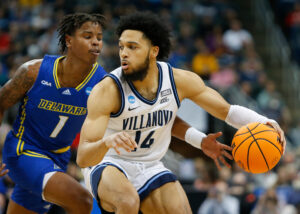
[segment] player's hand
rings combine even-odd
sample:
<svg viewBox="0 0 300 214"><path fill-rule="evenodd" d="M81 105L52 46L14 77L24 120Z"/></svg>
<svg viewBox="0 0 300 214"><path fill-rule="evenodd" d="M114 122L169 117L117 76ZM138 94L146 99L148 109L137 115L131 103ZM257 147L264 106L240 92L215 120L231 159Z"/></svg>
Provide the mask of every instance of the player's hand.
<svg viewBox="0 0 300 214"><path fill-rule="evenodd" d="M215 163L219 170L221 169L221 167L219 161L220 160L223 164L229 168L231 168L230 164L227 163L224 157L225 157L232 160L233 159L232 155L225 150L232 151L232 149L231 147L224 144L222 144L216 140L216 139L222 135L222 132L216 132L218 133L208 134L207 137L203 138L201 146L202 151L209 157L213 159Z"/></svg>
<svg viewBox="0 0 300 214"><path fill-rule="evenodd" d="M112 148L118 153L116 154L120 154L120 152L119 148L122 148L128 152L130 152L136 148L137 148L137 144L136 143L128 133L124 132L120 132L118 133L117 133L107 137L105 140L105 144L108 148Z"/></svg>
<svg viewBox="0 0 300 214"><path fill-rule="evenodd" d="M283 155L285 151L286 143L285 137L284 135L284 131L280 128L279 124L275 121L268 121L266 124L274 128L279 134L280 138L280 142L282 146L283 149L282 154Z"/></svg>
<svg viewBox="0 0 300 214"><path fill-rule="evenodd" d="M1 177L7 174L9 171L8 169L5 169L6 164L2 163L1 162L0 169L0 177Z"/></svg>

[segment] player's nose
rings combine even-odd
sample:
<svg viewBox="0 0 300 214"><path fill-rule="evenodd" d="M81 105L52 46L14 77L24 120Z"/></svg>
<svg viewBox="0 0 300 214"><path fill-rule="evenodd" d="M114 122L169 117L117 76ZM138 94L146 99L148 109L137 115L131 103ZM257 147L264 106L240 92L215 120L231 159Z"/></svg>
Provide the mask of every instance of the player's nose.
<svg viewBox="0 0 300 214"><path fill-rule="evenodd" d="M99 46L101 41L96 37L92 37L94 38L90 41L92 41L92 45L95 46Z"/></svg>
<svg viewBox="0 0 300 214"><path fill-rule="evenodd" d="M126 52L126 48L125 48L121 50L120 51L120 57L123 58L127 57L128 55L127 50Z"/></svg>

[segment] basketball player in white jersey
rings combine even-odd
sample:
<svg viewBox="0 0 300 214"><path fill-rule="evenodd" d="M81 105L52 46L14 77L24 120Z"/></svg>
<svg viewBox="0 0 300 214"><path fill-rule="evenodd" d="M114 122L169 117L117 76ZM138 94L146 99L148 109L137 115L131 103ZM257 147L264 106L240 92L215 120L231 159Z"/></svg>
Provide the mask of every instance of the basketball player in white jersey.
<svg viewBox="0 0 300 214"><path fill-rule="evenodd" d="M117 31L119 38L119 50L121 66L110 73L110 75L93 88L88 101L88 114L81 131L81 136L77 159L78 166L82 167L87 187L105 211L118 213L135 214L140 210L145 214L152 213L159 213L186 214L192 212L185 193L173 173L164 167L160 160L166 152L169 146L171 134L186 141L196 147L203 150L205 154L213 158L219 167L218 160L226 164L225 157L232 158L224 149L229 149L224 145L216 143L216 139L221 133L212 134L207 136L179 120L174 123L176 114L182 100L188 98L214 116L237 128L252 122L258 122L267 123L272 126L279 132L283 146L285 146L284 134L276 121L267 118L245 107L229 104L214 90L206 86L200 77L194 73L172 67L167 63L156 60L168 57L170 49L170 34L163 22L157 17L150 13L136 13L121 18ZM213 149L206 149L213 144Z"/></svg>

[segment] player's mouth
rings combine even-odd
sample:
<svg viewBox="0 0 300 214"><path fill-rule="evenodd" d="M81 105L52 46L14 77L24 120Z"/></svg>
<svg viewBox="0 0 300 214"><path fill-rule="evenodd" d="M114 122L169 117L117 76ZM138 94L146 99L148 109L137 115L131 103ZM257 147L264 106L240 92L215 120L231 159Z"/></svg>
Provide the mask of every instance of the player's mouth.
<svg viewBox="0 0 300 214"><path fill-rule="evenodd" d="M101 49L93 49L89 50L90 53L96 56L99 56L101 51L99 50Z"/></svg>
<svg viewBox="0 0 300 214"><path fill-rule="evenodd" d="M123 70L127 70L129 66L127 61L121 61L121 67Z"/></svg>

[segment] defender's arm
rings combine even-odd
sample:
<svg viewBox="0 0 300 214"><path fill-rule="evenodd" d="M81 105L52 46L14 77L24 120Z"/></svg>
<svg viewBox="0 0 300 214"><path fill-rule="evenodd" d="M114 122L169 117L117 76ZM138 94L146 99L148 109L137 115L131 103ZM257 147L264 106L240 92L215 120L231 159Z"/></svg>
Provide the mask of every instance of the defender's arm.
<svg viewBox="0 0 300 214"><path fill-rule="evenodd" d="M15 74L12 79L9 80L0 90L0 122L1 124L2 120L5 110L6 110L11 107L23 98L28 90L32 87L37 77L42 60L40 59L38 60L33 60L25 63L18 68Z"/></svg>

